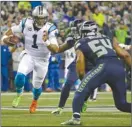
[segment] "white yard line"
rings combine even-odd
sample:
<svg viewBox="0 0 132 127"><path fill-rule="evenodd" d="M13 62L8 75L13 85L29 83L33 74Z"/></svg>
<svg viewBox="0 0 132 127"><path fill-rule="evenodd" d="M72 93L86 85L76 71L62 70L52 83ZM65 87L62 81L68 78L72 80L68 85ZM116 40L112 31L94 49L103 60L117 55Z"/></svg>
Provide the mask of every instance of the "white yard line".
<svg viewBox="0 0 132 127"><path fill-rule="evenodd" d="M45 99L48 100L46 99L51 100L58 100L59 98L60 97L56 98L58 97L54 98L49 98L51 97L46 98L40 97L39 100L41 99ZM100 97L99 96L99 101L101 99L105 99L112 100L114 98L107 97L109 98L105 97L106 98L102 97L104 98ZM73 100L73 96L72 98L68 98L68 99ZM31 98L26 98L29 99L33 99Z"/></svg>
<svg viewBox="0 0 132 127"><path fill-rule="evenodd" d="M86 110L89 112L114 112L112 111L117 112L119 112L116 108L112 107L114 108L104 107L106 108L101 108L97 107L96 109L96 107L92 108L94 107L90 107ZM1 110L29 110L29 107L26 107L26 106L22 108L18 108L6 107L2 107ZM40 108L37 109L37 111L52 111L56 109L56 107L52 107L54 106L50 107L43 107L42 109ZM70 111L71 113L72 109L73 108L64 108L64 110L62 111L66 112Z"/></svg>
<svg viewBox="0 0 132 127"><path fill-rule="evenodd" d="M48 92L43 92L42 95L60 95L62 93L60 92L54 92L46 93ZM15 95L16 95L16 92L4 92L6 93L1 93L1 96L7 96L12 95L10 96ZM112 94L112 92L98 92L98 94ZM22 94L24 95L32 95L32 92L26 93L26 92ZM70 92L71 95L75 94L73 93L75 92ZM126 93L131 94L131 92L129 91Z"/></svg>

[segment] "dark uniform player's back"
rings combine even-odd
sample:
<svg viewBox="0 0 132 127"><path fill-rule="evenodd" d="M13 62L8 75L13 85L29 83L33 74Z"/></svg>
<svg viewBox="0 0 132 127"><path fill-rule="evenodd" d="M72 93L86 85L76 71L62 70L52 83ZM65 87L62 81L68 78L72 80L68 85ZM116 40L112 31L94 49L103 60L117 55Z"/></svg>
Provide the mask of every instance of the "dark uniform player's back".
<svg viewBox="0 0 132 127"><path fill-rule="evenodd" d="M99 34L101 33L91 33L91 35L88 35L82 39L81 39L76 43L75 48L76 50L80 50L83 54L85 59L94 64L95 66L90 73L87 73L83 79L79 88L76 92L83 95L79 95L83 98L93 90L101 85L101 84L108 83L112 89L113 93L113 95L116 107L120 110L126 112L131 112L131 104L126 102L126 90L125 77L125 73L122 61L119 59L113 47L112 41L107 37L104 35ZM81 102L84 99L80 99ZM77 112L76 110L75 108L75 112Z"/></svg>
<svg viewBox="0 0 132 127"><path fill-rule="evenodd" d="M112 58L116 57L117 59L117 56L113 48L112 42L109 38L104 35L99 34L95 35L94 36L94 32L93 35L90 35L84 38L79 40L76 44L75 49L76 47L76 51L78 49L82 51L86 59L89 59L87 60L95 65L97 64L100 59L105 59L106 57L106 59L114 57Z"/></svg>
<svg viewBox="0 0 132 127"><path fill-rule="evenodd" d="M80 114L81 108L84 102L85 96L90 95L91 91L100 86L101 84L108 83L112 89L115 105L120 111L127 112L131 113L131 103L126 102L126 94L125 73L123 65L123 64L118 58L116 54L116 52L119 56L119 49L118 51L114 44L114 46L112 46L112 41L107 37L98 33L97 30L97 26L94 22L86 21L82 24L82 25L80 29L82 38L76 43L75 47L77 55L76 65L77 71L79 76L82 81L79 87L75 93L74 99L73 102L73 115L72 119L61 124L68 125L76 125L80 124ZM95 65L93 69L88 73L86 74L84 73L85 69L85 59L90 60L88 61L92 63Z"/></svg>

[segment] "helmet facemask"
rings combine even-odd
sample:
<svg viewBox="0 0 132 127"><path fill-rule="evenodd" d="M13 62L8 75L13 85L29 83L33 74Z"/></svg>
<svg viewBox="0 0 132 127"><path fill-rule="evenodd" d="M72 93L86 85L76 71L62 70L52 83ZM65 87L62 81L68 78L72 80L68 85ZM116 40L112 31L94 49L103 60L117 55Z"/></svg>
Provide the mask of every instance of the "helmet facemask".
<svg viewBox="0 0 132 127"><path fill-rule="evenodd" d="M49 13L47 12L49 11L45 10L47 9L42 6L39 6L35 7L35 8L32 13L32 15L34 19L34 23L37 28L42 28L43 26L48 20Z"/></svg>
<svg viewBox="0 0 132 127"><path fill-rule="evenodd" d="M48 21L48 17L47 16L45 17L41 17L35 16L34 19L35 26L39 28L42 28L44 24Z"/></svg>
<svg viewBox="0 0 132 127"><path fill-rule="evenodd" d="M93 21L85 21L82 25L79 30L79 32L81 36L81 37L85 37L91 35L96 35L97 33L97 29L98 31L97 26Z"/></svg>

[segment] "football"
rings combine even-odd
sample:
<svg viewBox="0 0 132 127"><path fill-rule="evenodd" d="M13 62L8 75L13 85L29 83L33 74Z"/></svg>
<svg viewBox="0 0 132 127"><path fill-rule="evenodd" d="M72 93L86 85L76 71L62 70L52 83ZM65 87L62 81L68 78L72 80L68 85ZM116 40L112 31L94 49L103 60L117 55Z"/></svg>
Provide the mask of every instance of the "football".
<svg viewBox="0 0 132 127"><path fill-rule="evenodd" d="M17 36L13 35L15 36L10 37L10 43L12 44L16 44L20 42L20 40Z"/></svg>

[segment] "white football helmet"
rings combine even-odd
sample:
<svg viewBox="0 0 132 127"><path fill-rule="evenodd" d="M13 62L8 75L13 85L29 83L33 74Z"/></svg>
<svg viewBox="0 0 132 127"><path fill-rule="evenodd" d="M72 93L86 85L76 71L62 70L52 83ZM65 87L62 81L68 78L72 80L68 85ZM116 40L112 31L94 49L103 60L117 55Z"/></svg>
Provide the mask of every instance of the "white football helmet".
<svg viewBox="0 0 132 127"><path fill-rule="evenodd" d="M42 6L36 6L33 11L32 13L32 17L33 16L36 27L40 28L44 26L43 25L48 21L48 19L49 14L46 8Z"/></svg>

